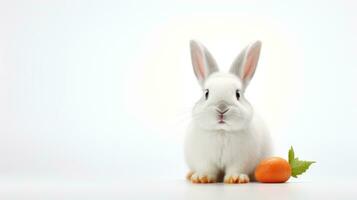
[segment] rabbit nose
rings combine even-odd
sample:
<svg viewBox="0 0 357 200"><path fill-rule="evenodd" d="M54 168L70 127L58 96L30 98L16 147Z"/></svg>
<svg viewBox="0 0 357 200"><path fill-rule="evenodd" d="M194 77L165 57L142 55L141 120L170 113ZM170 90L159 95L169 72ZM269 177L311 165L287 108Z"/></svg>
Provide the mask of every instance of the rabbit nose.
<svg viewBox="0 0 357 200"><path fill-rule="evenodd" d="M219 111L222 115L223 114L228 111L228 106L225 104L220 104L219 106L218 104L218 111L219 109L218 113Z"/></svg>

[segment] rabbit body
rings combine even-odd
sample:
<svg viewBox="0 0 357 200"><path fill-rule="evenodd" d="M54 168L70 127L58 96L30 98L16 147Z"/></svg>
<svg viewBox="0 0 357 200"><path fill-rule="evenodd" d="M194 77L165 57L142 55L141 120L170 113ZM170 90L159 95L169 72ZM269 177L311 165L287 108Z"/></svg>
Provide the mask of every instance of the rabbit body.
<svg viewBox="0 0 357 200"><path fill-rule="evenodd" d="M229 73L218 72L218 68L213 58L206 48L201 44L191 40L191 54L194 71L198 79L203 91L203 95L200 100L196 103L192 112L192 120L187 130L184 149L186 162L191 171L188 177L193 183L207 183L219 181L223 175L224 182L229 183L247 183L250 179L254 178L252 175L257 164L264 158L270 155L272 148L270 134L263 121L254 111L252 107L245 97L244 93L247 86L254 73L259 56L261 43L257 42L249 46L241 53L233 64Z"/></svg>
<svg viewBox="0 0 357 200"><path fill-rule="evenodd" d="M241 175L250 175L251 179L255 168L255 167L262 159L270 155L271 151L271 141L268 130L264 125L260 117L255 114L248 125L244 129L237 131L214 130L210 131L202 129L196 125L196 122L191 122L188 128L185 143L185 155L186 161L191 171L195 172L193 178L201 178L206 177L215 182L218 180L220 175L224 174L226 183L231 177L238 177Z"/></svg>

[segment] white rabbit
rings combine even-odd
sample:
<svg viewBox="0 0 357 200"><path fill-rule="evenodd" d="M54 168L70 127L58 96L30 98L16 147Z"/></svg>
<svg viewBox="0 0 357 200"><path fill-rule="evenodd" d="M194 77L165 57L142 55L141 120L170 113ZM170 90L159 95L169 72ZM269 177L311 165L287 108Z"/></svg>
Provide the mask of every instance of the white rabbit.
<svg viewBox="0 0 357 200"><path fill-rule="evenodd" d="M217 65L212 56L204 46L195 40L190 42L192 65L196 76L202 88L203 94L199 101L194 106L192 113L192 120L189 126L185 141L185 158L190 171L187 177L192 183L210 183L220 181L223 179L225 183L245 183L249 182L249 176L252 180L254 171L257 164L264 158L271 154L271 138L269 132L262 121L253 110L251 105L245 98L244 93L249 83L255 72L260 54L261 42L257 41L244 49L235 60L232 65L229 73L219 72Z"/></svg>

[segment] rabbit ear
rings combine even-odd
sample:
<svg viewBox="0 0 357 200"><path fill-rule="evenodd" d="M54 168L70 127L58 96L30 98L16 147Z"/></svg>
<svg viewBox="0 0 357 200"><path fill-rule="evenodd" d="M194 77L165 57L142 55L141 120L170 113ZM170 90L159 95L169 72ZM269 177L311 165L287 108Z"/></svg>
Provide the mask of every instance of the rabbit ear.
<svg viewBox="0 0 357 200"><path fill-rule="evenodd" d="M252 44L246 47L238 56L233 63L231 67L230 72L236 75L242 80L244 89L246 88L253 76L255 72L258 62L262 43L259 41L257 41Z"/></svg>
<svg viewBox="0 0 357 200"><path fill-rule="evenodd" d="M203 86L204 80L212 73L218 71L218 68L216 62L208 50L200 43L196 41L192 40L190 42L191 56L192 64L194 71L195 74L201 86Z"/></svg>

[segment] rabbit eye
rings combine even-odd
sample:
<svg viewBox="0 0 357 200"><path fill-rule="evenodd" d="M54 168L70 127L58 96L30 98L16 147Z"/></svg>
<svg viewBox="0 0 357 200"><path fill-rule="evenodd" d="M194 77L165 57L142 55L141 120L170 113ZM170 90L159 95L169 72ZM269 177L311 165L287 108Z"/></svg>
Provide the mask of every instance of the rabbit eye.
<svg viewBox="0 0 357 200"><path fill-rule="evenodd" d="M240 91L238 90L236 90L236 97L238 101L240 98Z"/></svg>
<svg viewBox="0 0 357 200"><path fill-rule="evenodd" d="M206 101L207 100L209 95L209 91L210 90L206 89L204 94L205 96Z"/></svg>

